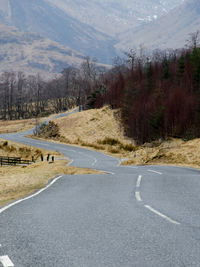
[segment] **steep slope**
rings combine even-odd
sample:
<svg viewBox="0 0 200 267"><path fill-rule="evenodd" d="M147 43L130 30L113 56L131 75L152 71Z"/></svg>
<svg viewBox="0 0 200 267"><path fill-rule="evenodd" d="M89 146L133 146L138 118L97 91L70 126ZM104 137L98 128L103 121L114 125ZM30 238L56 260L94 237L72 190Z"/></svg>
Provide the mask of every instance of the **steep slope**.
<svg viewBox="0 0 200 267"><path fill-rule="evenodd" d="M72 17L77 19L83 23L90 25L103 32L112 36L117 36L115 35L119 33L137 26L155 19L165 14L170 10L178 5L184 1L182 0L140 0L92 0L94 1L86 0L47 0L58 7L63 10Z"/></svg>
<svg viewBox="0 0 200 267"><path fill-rule="evenodd" d="M72 65L80 65L83 60L84 56L81 54L67 47L61 45L48 39L46 39L36 34L30 33L24 33L13 27L7 26L1 23L0 24L0 72L12 70L19 70L24 71L27 73L34 73L41 72L45 73L54 72L56 73L61 71L65 67Z"/></svg>
<svg viewBox="0 0 200 267"><path fill-rule="evenodd" d="M36 32L42 36L68 46L84 54L93 57L97 57L101 61L105 63L111 62L111 60L115 55L114 40L106 35L96 30L92 27L81 22L71 17L51 3L47 1L43 0L0 0L0 6L2 6L0 19L5 23L5 22L18 28L23 31L32 32Z"/></svg>
<svg viewBox="0 0 200 267"><path fill-rule="evenodd" d="M161 48L179 48L183 47L186 42L189 33L192 33L200 29L200 0L188 0L179 7L175 9L165 16L154 22L145 25L147 26L140 27L136 30L126 32L126 33L121 35L120 39L124 41L117 45L118 48L126 50L131 47L137 47L141 44L143 44L147 47L152 49Z"/></svg>

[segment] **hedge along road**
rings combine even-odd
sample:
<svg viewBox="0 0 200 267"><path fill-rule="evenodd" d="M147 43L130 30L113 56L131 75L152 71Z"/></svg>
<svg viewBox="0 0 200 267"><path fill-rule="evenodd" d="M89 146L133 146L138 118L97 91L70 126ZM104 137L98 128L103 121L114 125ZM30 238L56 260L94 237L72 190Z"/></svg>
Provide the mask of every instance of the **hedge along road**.
<svg viewBox="0 0 200 267"><path fill-rule="evenodd" d="M200 171L193 169L159 166L121 166L118 159L96 152L81 148L25 138L27 132L1 135L2 138L41 148L59 151L71 159L71 166L92 168L106 171L104 175L85 175L69 176L65 175L54 181L48 187L25 199L17 202L0 210L0 266L38 267L42 266L55 267L67 266L82 267L102 267L106 266L121 267L139 267L200 266Z"/></svg>

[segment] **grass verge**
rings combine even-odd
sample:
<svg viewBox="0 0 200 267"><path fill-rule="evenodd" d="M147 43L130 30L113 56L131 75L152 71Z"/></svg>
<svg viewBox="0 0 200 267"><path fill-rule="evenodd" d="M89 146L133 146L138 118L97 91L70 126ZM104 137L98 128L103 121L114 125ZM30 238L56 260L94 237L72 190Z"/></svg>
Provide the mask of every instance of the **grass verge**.
<svg viewBox="0 0 200 267"><path fill-rule="evenodd" d="M10 202L15 200L26 196L43 187L55 176L65 174L69 175L88 174L101 174L103 173L94 170L83 168L79 168L75 167L67 166L68 162L59 152L53 152L46 150L40 150L33 147L27 146L12 142L8 142L4 140L5 141L1 141L0 150L0 155L13 156L20 156L28 158L32 155L38 155L38 160L34 164L27 166L6 166L0 167L0 206L4 205ZM39 155L42 153L44 156L49 154L56 155L54 163L42 162L41 163Z"/></svg>

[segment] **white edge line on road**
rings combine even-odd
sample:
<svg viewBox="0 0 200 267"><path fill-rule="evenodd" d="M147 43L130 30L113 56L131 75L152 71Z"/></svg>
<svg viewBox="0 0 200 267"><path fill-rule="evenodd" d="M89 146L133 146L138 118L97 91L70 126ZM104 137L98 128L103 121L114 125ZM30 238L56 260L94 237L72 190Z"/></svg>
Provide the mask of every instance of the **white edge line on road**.
<svg viewBox="0 0 200 267"><path fill-rule="evenodd" d="M0 209L0 214L4 212L6 210L22 202L30 199L33 198L49 188L50 187L58 180L63 177L61 176L54 178L47 186L41 189L35 193L29 196L22 199L16 201Z"/></svg>
<svg viewBox="0 0 200 267"><path fill-rule="evenodd" d="M117 167L121 167L120 166L123 160L121 159L117 159L118 161Z"/></svg>
<svg viewBox="0 0 200 267"><path fill-rule="evenodd" d="M115 175L115 173L113 172L108 171L104 170L102 170L94 169L94 170L107 173L108 174Z"/></svg>
<svg viewBox="0 0 200 267"><path fill-rule="evenodd" d="M141 182L142 176L140 174L137 180L136 187L139 188L141 184Z"/></svg>
<svg viewBox="0 0 200 267"><path fill-rule="evenodd" d="M147 170L150 172L151 172L161 175L163 174L160 172L149 169Z"/></svg>
<svg viewBox="0 0 200 267"><path fill-rule="evenodd" d="M135 194L136 200L139 202L143 201L142 200L140 194L140 192L136 191Z"/></svg>
<svg viewBox="0 0 200 267"><path fill-rule="evenodd" d="M145 207L155 214L170 222L171 223L178 225L180 225L180 223L172 219L158 211L154 209L150 206L149 205L145 205Z"/></svg>
<svg viewBox="0 0 200 267"><path fill-rule="evenodd" d="M0 256L0 261L4 267L14 267L14 265L8 256L7 255L5 256Z"/></svg>
<svg viewBox="0 0 200 267"><path fill-rule="evenodd" d="M74 161L73 159L66 165L70 166Z"/></svg>

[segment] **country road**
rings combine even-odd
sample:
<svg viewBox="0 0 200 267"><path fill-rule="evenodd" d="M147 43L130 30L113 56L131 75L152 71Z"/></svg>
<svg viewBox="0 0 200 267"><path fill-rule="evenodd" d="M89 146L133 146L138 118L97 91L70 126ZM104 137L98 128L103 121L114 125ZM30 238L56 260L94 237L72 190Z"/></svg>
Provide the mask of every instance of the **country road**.
<svg viewBox="0 0 200 267"><path fill-rule="evenodd" d="M14 133L0 136L2 138L42 148L59 151L71 159L71 166L86 167L106 171L104 175L84 175L70 176L64 175L45 190L36 195L0 211L0 266L33 267L168 267L179 267L200 266L200 172L194 169L162 166L128 166L122 167L118 159L96 152L81 148L25 138L25 133Z"/></svg>

